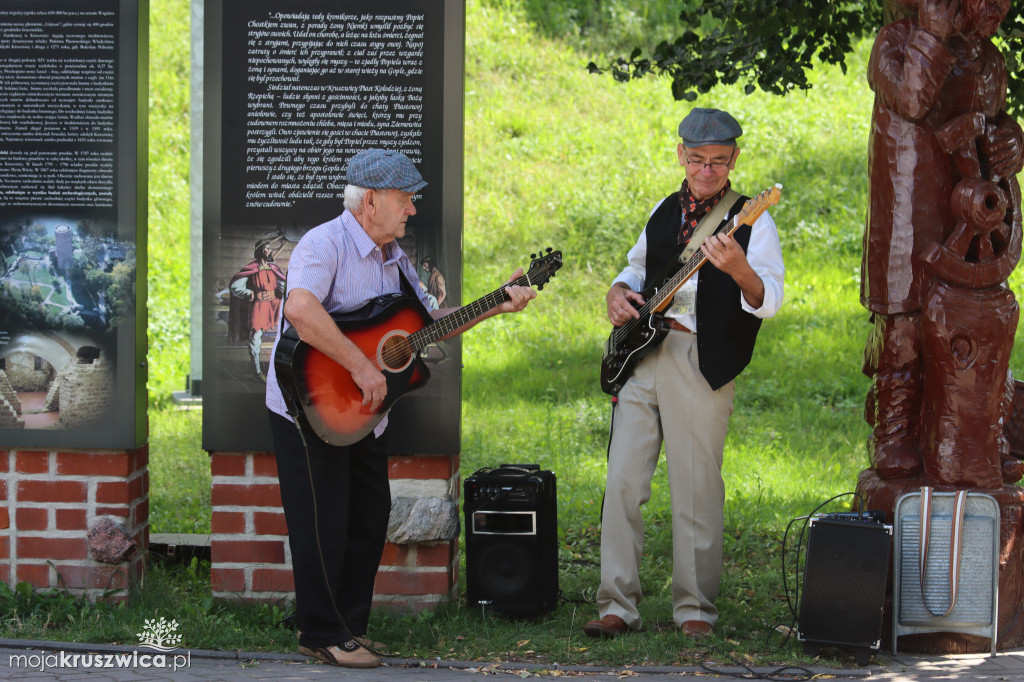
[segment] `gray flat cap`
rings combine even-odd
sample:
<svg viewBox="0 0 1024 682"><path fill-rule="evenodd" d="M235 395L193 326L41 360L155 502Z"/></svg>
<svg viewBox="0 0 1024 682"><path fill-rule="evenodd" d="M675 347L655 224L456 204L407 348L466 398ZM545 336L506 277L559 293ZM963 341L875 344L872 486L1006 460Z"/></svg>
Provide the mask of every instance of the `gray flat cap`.
<svg viewBox="0 0 1024 682"><path fill-rule="evenodd" d="M679 125L678 132L686 147L697 147L709 145L735 145L738 137L742 135L742 129L736 120L728 113L719 109L693 108Z"/></svg>
<svg viewBox="0 0 1024 682"><path fill-rule="evenodd" d="M410 159L401 153L374 148L359 152L351 158L348 165L346 178L348 183L360 187L371 189L394 189L407 192L415 192L427 185Z"/></svg>

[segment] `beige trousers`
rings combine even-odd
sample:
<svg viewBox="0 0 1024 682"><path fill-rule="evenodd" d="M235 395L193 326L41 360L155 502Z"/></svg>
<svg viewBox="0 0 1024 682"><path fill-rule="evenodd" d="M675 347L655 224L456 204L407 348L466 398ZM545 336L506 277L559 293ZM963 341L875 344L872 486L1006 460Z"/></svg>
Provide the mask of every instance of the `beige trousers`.
<svg viewBox="0 0 1024 682"><path fill-rule="evenodd" d="M640 507L651 498L651 484L664 440L671 502L673 551L673 619L677 625L692 619L714 624L719 616L715 603L720 581L723 542L724 486L721 474L724 443L735 390L733 381L714 392L699 371L696 335L672 330L659 346L640 362L620 393L613 415L601 538L601 584L596 598L600 615L616 614L631 626L639 625L638 605L642 598L640 574L645 531Z"/></svg>

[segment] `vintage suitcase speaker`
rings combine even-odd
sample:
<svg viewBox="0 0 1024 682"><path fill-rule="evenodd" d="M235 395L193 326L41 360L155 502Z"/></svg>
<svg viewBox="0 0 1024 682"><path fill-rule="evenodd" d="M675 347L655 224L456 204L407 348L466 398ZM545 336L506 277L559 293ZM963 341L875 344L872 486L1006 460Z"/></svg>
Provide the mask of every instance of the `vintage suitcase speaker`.
<svg viewBox="0 0 1024 682"><path fill-rule="evenodd" d="M852 651L858 664L866 664L880 648L883 609L891 552L893 528L883 522L881 513L867 512L863 515L855 513L828 514L810 518L802 595L800 603L798 638L808 653L814 653L823 646L832 646Z"/></svg>
<svg viewBox="0 0 1024 682"><path fill-rule="evenodd" d="M480 469L464 481L464 508L466 543L467 600L470 606L481 605L498 612L514 615L540 614L554 608L558 600L556 479L552 471L541 471L538 465L516 465L504 464L499 467Z"/></svg>

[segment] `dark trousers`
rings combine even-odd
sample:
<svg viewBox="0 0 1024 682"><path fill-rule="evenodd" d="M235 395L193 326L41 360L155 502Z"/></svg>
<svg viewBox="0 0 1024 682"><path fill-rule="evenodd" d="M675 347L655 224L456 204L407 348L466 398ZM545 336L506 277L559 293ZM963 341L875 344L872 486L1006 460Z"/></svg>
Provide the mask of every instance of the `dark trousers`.
<svg viewBox="0 0 1024 682"><path fill-rule="evenodd" d="M269 413L276 457L283 507L288 528L296 596L297 626L301 633L300 643L310 648L343 643L352 637L365 635L372 601L374 582L385 543L391 503L386 454L381 453L372 435L350 446L333 446L325 443L309 430L304 431L309 457L294 423L274 413Z"/></svg>

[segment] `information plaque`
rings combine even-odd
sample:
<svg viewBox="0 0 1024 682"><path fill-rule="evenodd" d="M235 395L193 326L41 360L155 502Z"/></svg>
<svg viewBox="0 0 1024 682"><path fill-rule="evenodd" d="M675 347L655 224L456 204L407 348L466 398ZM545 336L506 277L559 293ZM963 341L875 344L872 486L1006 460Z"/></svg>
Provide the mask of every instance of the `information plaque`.
<svg viewBox="0 0 1024 682"><path fill-rule="evenodd" d="M356 153L370 147L401 151L413 161L429 185L416 197L416 211L400 244L421 273L420 282L442 309L459 305L461 276L464 4L451 0L328 1L208 0L204 4L203 181L203 447L208 450L266 450L272 447L264 400L266 374L275 338L290 254L307 230L342 214L347 161ZM427 385L397 402L382 445L387 452L446 454L459 452L461 345L455 340L426 347L423 356L432 376Z"/></svg>
<svg viewBox="0 0 1024 682"><path fill-rule="evenodd" d="M17 447L134 448L146 440L145 352L147 144L148 3L144 0L0 0L0 446Z"/></svg>

